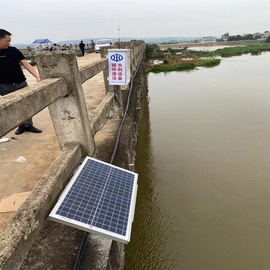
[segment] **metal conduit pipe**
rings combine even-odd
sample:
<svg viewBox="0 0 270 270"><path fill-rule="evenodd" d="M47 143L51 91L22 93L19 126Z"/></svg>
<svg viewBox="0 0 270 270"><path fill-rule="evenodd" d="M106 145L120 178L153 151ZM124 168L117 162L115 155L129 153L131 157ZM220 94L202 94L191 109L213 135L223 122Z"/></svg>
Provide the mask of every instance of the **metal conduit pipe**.
<svg viewBox="0 0 270 270"><path fill-rule="evenodd" d="M121 131L128 111L130 100L132 90L133 86L134 77L135 77L139 69L142 59L140 59L139 63L135 72L133 76L132 75L131 83L128 96L126 109L122 119L121 123L119 127L115 144L112 156L111 157L110 164L112 164L114 160L118 146L120 138ZM73 269L74 270L79 270L80 265L81 263L82 257L85 247L86 239L88 238L89 234L88 232L85 232L79 249Z"/></svg>

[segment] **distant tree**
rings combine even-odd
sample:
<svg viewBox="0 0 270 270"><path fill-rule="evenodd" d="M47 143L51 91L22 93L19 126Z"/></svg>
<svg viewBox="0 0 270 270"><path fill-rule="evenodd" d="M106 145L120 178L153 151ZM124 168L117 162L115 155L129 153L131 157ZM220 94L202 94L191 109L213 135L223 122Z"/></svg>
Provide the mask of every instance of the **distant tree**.
<svg viewBox="0 0 270 270"><path fill-rule="evenodd" d="M238 41L243 39L242 36L238 35L234 36L230 36L228 37L228 41Z"/></svg>
<svg viewBox="0 0 270 270"><path fill-rule="evenodd" d="M226 33L222 35L222 39L224 40L228 39L229 35L228 31L227 33Z"/></svg>
<svg viewBox="0 0 270 270"><path fill-rule="evenodd" d="M167 48L167 50L166 51L170 53L172 55L176 55L176 51L175 50L171 48Z"/></svg>
<svg viewBox="0 0 270 270"><path fill-rule="evenodd" d="M240 35L237 35L236 37L236 41L237 39L238 41L243 39L244 38Z"/></svg>
<svg viewBox="0 0 270 270"><path fill-rule="evenodd" d="M160 51L160 49L158 45L156 44L148 44L147 42L146 46L146 50L145 53L146 57L149 57L155 53Z"/></svg>
<svg viewBox="0 0 270 270"><path fill-rule="evenodd" d="M261 35L257 35L256 34L255 39L260 39L261 37Z"/></svg>
<svg viewBox="0 0 270 270"><path fill-rule="evenodd" d="M228 37L228 41L234 41L249 40L254 40L254 38L252 34L244 34L243 36L239 35L234 36L230 36Z"/></svg>
<svg viewBox="0 0 270 270"><path fill-rule="evenodd" d="M252 34L247 34L246 35L245 34L243 38L245 39L243 40L253 40L254 39Z"/></svg>
<svg viewBox="0 0 270 270"><path fill-rule="evenodd" d="M270 43L270 37L269 35L265 41L266 43Z"/></svg>
<svg viewBox="0 0 270 270"><path fill-rule="evenodd" d="M264 33L269 33L269 31L264 31Z"/></svg>

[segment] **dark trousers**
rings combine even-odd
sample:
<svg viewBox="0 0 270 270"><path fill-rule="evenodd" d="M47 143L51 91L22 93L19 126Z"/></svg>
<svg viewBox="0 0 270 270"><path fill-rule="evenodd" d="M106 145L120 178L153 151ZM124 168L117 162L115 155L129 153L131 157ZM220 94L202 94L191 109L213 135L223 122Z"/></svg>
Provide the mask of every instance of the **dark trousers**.
<svg viewBox="0 0 270 270"><path fill-rule="evenodd" d="M0 82L0 96L3 96L11 93L28 86L27 82L25 81L23 81L23 82L15 84L1 84ZM32 118L27 119L24 123L19 126L21 127L28 127L33 126Z"/></svg>

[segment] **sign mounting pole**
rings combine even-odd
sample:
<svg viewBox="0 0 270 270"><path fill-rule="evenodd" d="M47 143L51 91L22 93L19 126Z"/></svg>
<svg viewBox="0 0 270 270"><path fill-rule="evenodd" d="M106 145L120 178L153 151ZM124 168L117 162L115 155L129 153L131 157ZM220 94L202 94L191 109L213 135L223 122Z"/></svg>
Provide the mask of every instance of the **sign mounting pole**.
<svg viewBox="0 0 270 270"><path fill-rule="evenodd" d="M119 43L118 47L120 50L120 28L118 24L118 43Z"/></svg>

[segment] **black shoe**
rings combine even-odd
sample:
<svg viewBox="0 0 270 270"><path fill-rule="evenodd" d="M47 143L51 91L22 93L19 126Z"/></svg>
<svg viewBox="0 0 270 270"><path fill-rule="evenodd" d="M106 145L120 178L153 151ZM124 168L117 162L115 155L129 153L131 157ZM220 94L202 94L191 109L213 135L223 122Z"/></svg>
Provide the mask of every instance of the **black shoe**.
<svg viewBox="0 0 270 270"><path fill-rule="evenodd" d="M25 127L24 129L27 131L35 133L42 133L42 130L38 129L33 126L29 126L31 127Z"/></svg>
<svg viewBox="0 0 270 270"><path fill-rule="evenodd" d="M18 135L22 134L25 130L23 126L20 126L15 132L16 135Z"/></svg>

